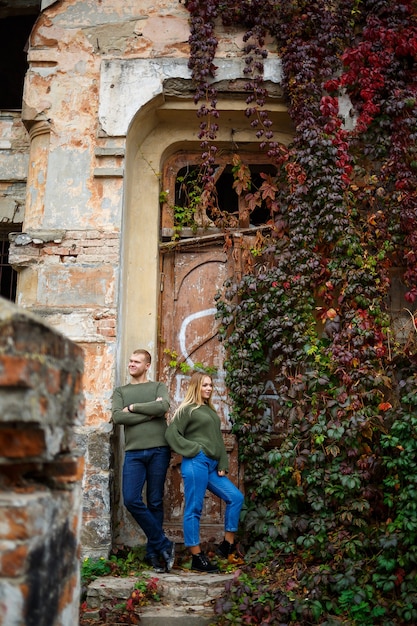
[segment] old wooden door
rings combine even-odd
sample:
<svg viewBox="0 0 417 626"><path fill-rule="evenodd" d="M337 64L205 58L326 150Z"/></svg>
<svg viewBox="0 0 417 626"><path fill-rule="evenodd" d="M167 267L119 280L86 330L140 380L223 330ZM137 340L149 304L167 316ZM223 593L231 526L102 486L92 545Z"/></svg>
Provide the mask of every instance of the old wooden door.
<svg viewBox="0 0 417 626"><path fill-rule="evenodd" d="M226 278L233 275L239 277L243 271L242 252L251 248L257 231L266 228L265 223L270 215L265 205L249 213L243 195L238 196L234 189L233 154L223 151L216 162L215 179L219 209L228 213L234 222L228 233L228 254L225 253L225 233L212 221L198 233L189 228L181 230L178 241L172 241L175 230L173 206L182 206L183 181L193 173L193 167L201 155L183 152L172 155L164 165L162 185L166 196L161 213L161 245L160 250L161 292L159 313L158 362L158 377L168 384L172 401L171 415L184 396L190 376L181 369L181 363L193 368L198 364L216 369L213 399L222 421L223 433L230 460L230 478L241 488L237 458L237 447L235 439L230 433L229 402L224 382L224 353L222 344L217 339L218 323L216 319L215 296L223 288ZM182 543L183 488L180 472L181 457L173 455L166 486L165 515L167 531ZM202 518L201 539L221 538L223 531L223 504L218 498L207 495ZM272 165L264 163L265 157L257 153L249 153L244 156L255 182L261 183L260 172L275 171Z"/></svg>
<svg viewBox="0 0 417 626"><path fill-rule="evenodd" d="M159 355L159 379L167 383L172 401L170 417L183 398L190 378L190 373L181 370L181 363L193 368L199 364L217 369L213 379L214 385L213 402L221 418L226 446L230 455L230 477L238 485L238 465L235 439L230 433L229 404L224 383L223 361L224 357L222 346L217 338L218 322L215 318L215 295L222 288L229 271L227 256L223 250L222 238L217 242L205 244L193 240L181 242L175 249L161 253L161 281ZM173 453L171 464L166 483L165 512L165 525L169 534L178 541L182 542L183 489L180 471L181 457ZM203 541L222 536L224 504L217 498L207 493L201 523L201 537Z"/></svg>

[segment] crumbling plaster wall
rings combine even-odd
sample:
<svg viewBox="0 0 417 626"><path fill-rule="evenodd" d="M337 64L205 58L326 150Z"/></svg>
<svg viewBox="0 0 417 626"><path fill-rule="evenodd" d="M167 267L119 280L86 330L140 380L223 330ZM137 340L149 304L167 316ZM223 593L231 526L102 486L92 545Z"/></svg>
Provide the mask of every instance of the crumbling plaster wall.
<svg viewBox="0 0 417 626"><path fill-rule="evenodd" d="M164 156L178 147L198 147L196 109L189 92L168 95L164 87L169 80L189 81L188 58L188 14L182 3L170 0L60 0L42 12L33 30L28 54L29 68L25 83L22 117L31 139L23 234L12 238L10 261L19 272L17 303L37 313L83 348L85 357L83 385L86 403L86 425L79 430L79 444L86 456L82 541L84 554L106 556L114 539L134 544L140 537L122 511L113 530L110 506L113 478L117 485L120 475L112 476L112 430L109 411L113 386L126 382L126 359L131 349L142 345L155 354L157 335L157 310L159 289L158 250L160 172ZM242 32L223 32L218 50L219 81L228 82L244 77L241 53ZM244 99L229 99L222 106L227 115L219 140L230 145L231 128L236 126L236 116L245 108ZM280 81L280 63L274 55L266 63L266 79L278 85ZM289 138L290 130L284 105L277 103L275 113L282 126L281 141ZM248 130L242 130L238 140L249 141Z"/></svg>

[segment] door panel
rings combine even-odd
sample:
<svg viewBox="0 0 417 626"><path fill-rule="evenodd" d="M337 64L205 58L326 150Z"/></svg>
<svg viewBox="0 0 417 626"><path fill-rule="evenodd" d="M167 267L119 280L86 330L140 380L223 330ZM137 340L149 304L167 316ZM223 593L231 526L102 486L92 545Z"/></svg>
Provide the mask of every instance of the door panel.
<svg viewBox="0 0 417 626"><path fill-rule="evenodd" d="M223 366L224 356L223 346L217 339L218 322L215 318L215 294L222 290L224 281L231 272L222 243L196 247L196 243L182 244L177 249L161 254L161 294L159 312L159 340L158 377L166 383L170 391L171 403L170 417L183 398L188 385L190 373L184 373L179 366L183 363L192 369L202 363L205 367L215 367L217 372L213 378L214 385L213 402L221 419L225 441L230 457L230 478L238 485L237 447L234 436L230 435L229 403L225 387ZM166 483L165 506L165 527L170 536L182 543L183 488L180 472L181 457L173 453ZM201 524L201 539L221 538L223 531L224 503L210 494L206 496ZM172 354L176 354L177 368L170 365Z"/></svg>

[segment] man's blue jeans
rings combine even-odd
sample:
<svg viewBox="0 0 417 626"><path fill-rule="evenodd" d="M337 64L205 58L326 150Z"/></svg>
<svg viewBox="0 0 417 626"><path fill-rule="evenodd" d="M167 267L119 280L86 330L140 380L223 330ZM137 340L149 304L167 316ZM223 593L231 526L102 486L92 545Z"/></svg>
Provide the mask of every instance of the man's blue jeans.
<svg viewBox="0 0 417 626"><path fill-rule="evenodd" d="M219 477L217 472L218 468L218 462L208 457L202 452L192 458L182 458L181 471L184 484L185 505L183 521L184 543L187 547L199 545L200 541L200 521L205 493L207 489L226 502L224 525L225 532L237 532L239 519L244 497L237 487L225 476Z"/></svg>
<svg viewBox="0 0 417 626"><path fill-rule="evenodd" d="M171 454L170 448L166 446L142 450L126 451L123 468L123 493L124 503L126 507L145 534L148 539L146 556L158 555L162 550L169 549L171 543L165 535L163 529L163 521L164 517L163 508L164 485ZM143 500L142 493L146 481L146 505Z"/></svg>

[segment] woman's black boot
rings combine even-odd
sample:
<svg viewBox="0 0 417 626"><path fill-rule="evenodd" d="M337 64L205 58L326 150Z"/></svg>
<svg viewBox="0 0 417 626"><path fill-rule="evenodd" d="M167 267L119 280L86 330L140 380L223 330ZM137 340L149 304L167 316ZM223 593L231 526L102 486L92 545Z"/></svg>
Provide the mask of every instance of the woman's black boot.
<svg viewBox="0 0 417 626"><path fill-rule="evenodd" d="M220 571L217 566L213 565L204 553L200 551L200 553L192 555L191 570L196 571L207 573L215 573Z"/></svg>
<svg viewBox="0 0 417 626"><path fill-rule="evenodd" d="M233 544L229 543L225 538L221 543L216 546L216 553L221 557L227 559L229 555L233 552L235 548L235 544Z"/></svg>

